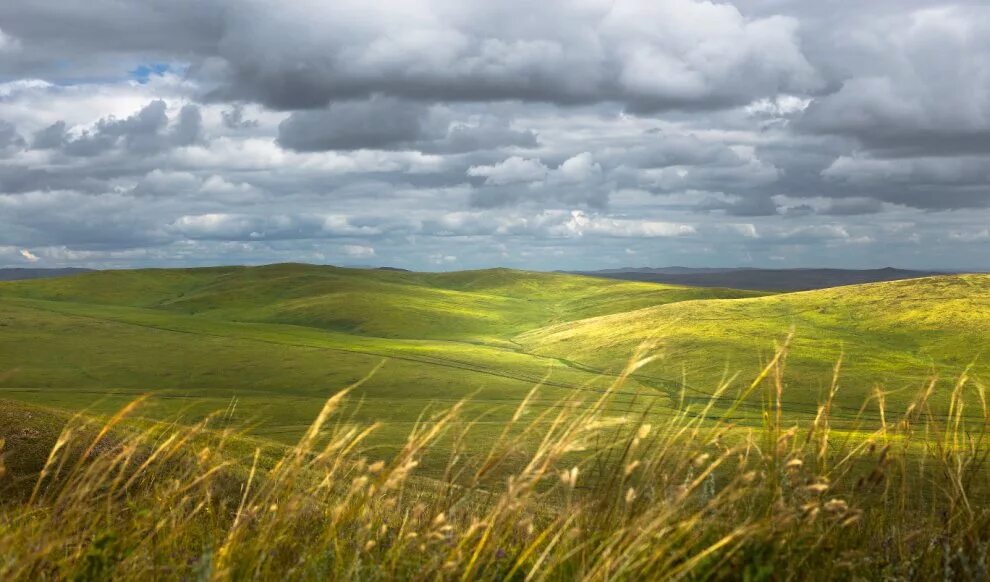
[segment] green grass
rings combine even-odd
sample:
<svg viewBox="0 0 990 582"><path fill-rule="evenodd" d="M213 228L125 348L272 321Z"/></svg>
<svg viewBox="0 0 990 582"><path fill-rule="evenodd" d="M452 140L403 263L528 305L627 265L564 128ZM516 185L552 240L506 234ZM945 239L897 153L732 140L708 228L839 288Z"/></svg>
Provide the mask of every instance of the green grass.
<svg viewBox="0 0 990 582"><path fill-rule="evenodd" d="M753 377L773 351L773 340L795 333L788 361L788 397L794 415L803 410L813 414L831 377L831 368L843 356L843 383L836 404L855 411L882 385L890 402L900 405L914 397L922 380L935 372L944 378L943 388L972 364L971 373L980 379L990 372L987 334L990 324L990 275L960 275L871 284L747 299L688 301L550 326L522 334L515 339L530 353L567 358L590 368L612 369L642 342L654 342L659 358L639 372L640 379L659 385L687 384L685 395L689 398L709 395L726 376L738 373L744 378ZM944 389L936 398L943 401L949 392Z"/></svg>
<svg viewBox="0 0 990 582"><path fill-rule="evenodd" d="M0 501L0 578L12 580L61 579L265 580L372 579L488 580L521 579L578 580L983 579L990 550L990 512L985 507L990 482L987 462L990 409L983 405L973 418L934 415L925 393L904 414L889 410L889 423L866 423L856 435L833 428L828 407L813 421L791 423L776 404L766 406L761 427L741 436L731 419L707 419L688 410L658 422L648 415L614 423L608 395L526 417L531 403L524 400L475 457L467 454L472 431L460 423L467 401L428 417L433 421L410 429L388 459L366 441L377 427L340 417L350 393L340 393L327 401L294 447L280 447L246 438L229 424L230 408L191 426L133 420L146 403L135 400L101 425L85 415L64 425L36 407L13 405L7 415L55 444L51 454L24 446L21 430L0 429L0 459L30 463L38 477L20 481L22 494ZM787 351L778 351L753 389L780 399ZM985 387L960 380L952 394L952 408L959 411L967 391L985 395ZM422 459L445 455L441 479L420 476ZM11 482L11 469L0 461L0 489ZM625 388L620 379L608 388L611 395Z"/></svg>
<svg viewBox="0 0 990 582"><path fill-rule="evenodd" d="M202 269L106 271L59 279L26 281L0 285L0 296L146 308L233 321L292 324L354 334L388 338L460 340L504 345L507 338L538 326L684 300L719 297L750 297L758 293L723 289L701 289L497 269L434 274L282 264L262 267L229 267Z"/></svg>
<svg viewBox="0 0 990 582"><path fill-rule="evenodd" d="M183 410L191 421L237 397L242 418L254 423L257 434L284 441L295 439L326 396L357 380L384 358L388 364L358 392L362 403L351 411L361 419L386 421L396 432L385 431L377 438L384 447L416 420L427 403L448 404L472 394L482 437L535 384L546 378L542 402L549 403L574 392L597 392L645 340L655 342L657 358L632 378L616 414L630 413L648 400L670 413L684 403L708 396L731 374L754 375L780 340L794 330L790 359L787 413L797 418L813 415L837 360L844 353L843 385L836 401L837 411L850 416L883 384L888 402L901 406L916 394L920 380L935 371L951 379L973 361L975 376L985 375L983 330L990 319L990 276L952 276L779 295L682 287L500 269L446 273L418 273L290 265L97 272L66 278L0 284L0 370L11 371L0 384L0 396L74 409L111 410L138 394L150 392L160 396L150 414L168 415ZM759 422L756 402L738 408L740 423ZM729 387L728 398L746 385L740 382Z"/></svg>
<svg viewBox="0 0 990 582"><path fill-rule="evenodd" d="M145 414L162 417L181 412L189 423L236 398L239 418L254 425L256 434L282 441L295 440L326 397L360 378L385 358L389 362L358 393L350 412L358 419L387 423L374 440L388 448L415 423L428 403L449 404L471 394L480 440L488 436L534 384L546 380L539 402L546 406L569 394L599 392L609 380L558 359L525 353L512 340L522 329L633 307L715 296L748 296L752 293L618 282L564 275L495 270L444 274L425 274L275 264L268 267L98 272L70 278L0 284L0 369L10 372L0 384L0 396L67 408L109 412L139 394L150 392L158 396ZM633 382L616 410L628 409L637 390L664 399L656 390Z"/></svg>
<svg viewBox="0 0 990 582"><path fill-rule="evenodd" d="M628 282L500 269L436 274L274 264L268 267L118 271L0 284L0 484L11 504L0 504L0 579L377 578L476 578L637 579L645 577L852 578L979 577L990 545L990 513L980 509L989 496L985 334L990 327L990 276L949 276L780 295Z"/></svg>

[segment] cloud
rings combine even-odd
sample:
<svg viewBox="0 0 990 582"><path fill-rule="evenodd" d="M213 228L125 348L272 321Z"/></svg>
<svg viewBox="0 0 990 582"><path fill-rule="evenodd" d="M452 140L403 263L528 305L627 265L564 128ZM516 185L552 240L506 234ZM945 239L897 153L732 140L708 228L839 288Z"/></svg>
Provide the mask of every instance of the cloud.
<svg viewBox="0 0 990 582"><path fill-rule="evenodd" d="M436 253L429 255L428 259L432 264L437 265L448 265L457 261L457 256L452 255L448 255L441 253Z"/></svg>
<svg viewBox="0 0 990 582"><path fill-rule="evenodd" d="M813 100L799 124L805 130L851 136L870 149L894 155L949 155L962 152L990 152L990 95L985 89L990 73L990 7L983 5L936 5L860 21L849 29L832 31L837 44L852 47L841 52L854 52L845 64L852 74L841 80L837 90Z"/></svg>
<svg viewBox="0 0 990 582"><path fill-rule="evenodd" d="M30 251L26 249L19 249L19 253L23 258L29 262L35 262L39 261L39 257L34 254Z"/></svg>
<svg viewBox="0 0 990 582"><path fill-rule="evenodd" d="M221 114L224 126L233 130L258 128L259 120L245 119L244 108L243 104L236 104L229 110L224 110Z"/></svg>
<svg viewBox="0 0 990 582"><path fill-rule="evenodd" d="M344 245L343 249L345 254L351 257L360 258L370 258L375 256L375 250L373 247L361 245Z"/></svg>
<svg viewBox="0 0 990 582"><path fill-rule="evenodd" d="M496 164L470 167L466 173L473 177L484 177L484 187L474 193L471 204L480 207L494 207L529 201L558 201L568 204L582 204L599 207L606 203L609 193L608 185L604 181L604 170L587 151L568 158L555 168L549 168L538 160L512 156Z"/></svg>
<svg viewBox="0 0 990 582"><path fill-rule="evenodd" d="M550 229L551 235L564 236L575 236L580 237L591 234L623 238L647 238L687 236L696 234L696 228L690 225L658 221L625 219L618 219L590 216L581 211L576 210L571 212L570 218L565 222Z"/></svg>
<svg viewBox="0 0 990 582"><path fill-rule="evenodd" d="M181 216L169 225L170 231L195 240L284 240L376 235L379 231L375 228L370 226L355 225L347 217L336 215L273 215L267 216L221 213Z"/></svg>
<svg viewBox="0 0 990 582"><path fill-rule="evenodd" d="M110 116L100 119L93 127L82 129L77 137L71 135L65 122L60 120L35 133L31 146L37 149L57 149L69 156L78 157L89 157L98 156L120 147L131 154L154 154L170 148L188 146L198 143L202 137L202 117L198 106L189 104L183 106L171 126L166 102L159 99L149 103L137 112L123 119Z"/></svg>
<svg viewBox="0 0 990 582"><path fill-rule="evenodd" d="M841 156L821 172L825 181L849 188L852 192L867 192L883 200L928 209L978 208L990 206L990 157L983 156L903 158L888 159L857 156Z"/></svg>
<svg viewBox="0 0 990 582"><path fill-rule="evenodd" d="M990 268L979 246L990 218L990 105L986 88L990 72L990 9L977 1L885 0L859 4L737 0L606 0L462 3L440 0L379 3L253 0L6 0L0 11L0 263L23 264L22 248L50 264L113 266L289 261L378 263L417 268L462 268L501 265L552 269L626 265L630 257L699 266L749 264ZM350 247L374 249L374 257L349 256Z"/></svg>
<svg viewBox="0 0 990 582"><path fill-rule="evenodd" d="M0 155L6 151L17 150L24 148L27 144L23 137L17 131L14 125L1 119L0 120Z"/></svg>
<svg viewBox="0 0 990 582"><path fill-rule="evenodd" d="M473 166L468 169L467 174L473 177L485 177L485 184L492 185L500 185L537 182L545 179L550 170L538 160L524 158L517 156L513 156L496 164L481 166Z"/></svg>
<svg viewBox="0 0 990 582"><path fill-rule="evenodd" d="M278 144L296 152L347 151L362 149L393 150L418 150L425 153L452 154L509 147L531 148L537 145L536 133L513 129L499 119L489 116L473 121L460 120L453 111L440 107L431 108L421 103L380 96L375 96L367 100L334 102L324 109L294 112L279 125Z"/></svg>
<svg viewBox="0 0 990 582"><path fill-rule="evenodd" d="M0 54L19 52L22 48L19 40L7 34L0 28Z"/></svg>
<svg viewBox="0 0 990 582"><path fill-rule="evenodd" d="M415 104L402 103L394 99L377 97L365 102L334 102L326 110L295 112L279 126L278 142L283 147L298 151L352 150L359 149L395 149L415 141L427 134L428 130L425 125L426 107Z"/></svg>
<svg viewBox="0 0 990 582"><path fill-rule="evenodd" d="M45 150L48 149L60 149L66 144L69 139L66 121L60 120L35 133L31 146L35 149Z"/></svg>
<svg viewBox="0 0 990 582"><path fill-rule="evenodd" d="M531 149L538 146L538 135L531 130L514 129L505 121L492 116L485 116L478 120L469 122L453 119L447 122L446 133L442 136L429 141L422 141L414 145L420 150L429 153L454 154L509 148Z"/></svg>
<svg viewBox="0 0 990 582"><path fill-rule="evenodd" d="M279 109L316 109L339 100L381 94L395 97L452 101L516 100L565 103L588 103L614 99L642 112L674 108L716 108L816 86L819 79L799 48L796 20L784 17L749 19L731 5L687 0L635 0L618 4L601 0L580 3L553 1L523 7L514 2L467 7L440 1L414 3L386 2L370 6L344 0L330 5L307 0L281 5L276 12L269 0L253 0L240 3L225 24L225 34L209 72L219 77L210 95L215 99L251 99Z"/></svg>
<svg viewBox="0 0 990 582"><path fill-rule="evenodd" d="M949 237L954 240L970 243L979 242L990 241L990 229L983 228L985 229L973 231L950 232Z"/></svg>

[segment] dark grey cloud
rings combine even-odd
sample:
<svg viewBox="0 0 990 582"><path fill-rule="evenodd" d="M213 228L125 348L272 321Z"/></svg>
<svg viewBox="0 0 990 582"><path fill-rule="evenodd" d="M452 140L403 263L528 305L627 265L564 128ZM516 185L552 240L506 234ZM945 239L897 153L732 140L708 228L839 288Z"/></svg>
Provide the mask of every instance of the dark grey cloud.
<svg viewBox="0 0 990 582"><path fill-rule="evenodd" d="M843 60L832 64L835 89L815 99L798 124L804 130L853 137L867 148L889 156L937 155L950 156L962 153L990 153L990 94L986 89L990 73L990 8L984 3L915 3L916 10L890 11L873 18L859 20L847 14L851 26L834 28L826 32L839 49L830 58Z"/></svg>
<svg viewBox="0 0 990 582"><path fill-rule="evenodd" d="M661 261L693 265L762 264L965 268L985 260L986 225L990 220L990 8L976 0L878 0L864 4L786 0L609 0L529 2L378 2L303 0L8 0L0 4L0 264L24 260L22 250L53 264L166 264L287 260L380 262L427 269L503 265L543 268L586 268Z"/></svg>
<svg viewBox="0 0 990 582"><path fill-rule="evenodd" d="M0 57L0 78L37 77L81 81L120 75L122 65L127 72L142 64L165 61L184 61L215 53L224 25L224 2L196 0L150 0L121 2L117 0L16 0L0 3L0 27L5 35L18 40L18 50Z"/></svg>
<svg viewBox="0 0 990 582"><path fill-rule="evenodd" d="M291 4L274 16L265 2L248 2L229 19L213 71L222 75L211 95L218 99L247 98L280 109L320 108L333 101L367 96L378 93L413 99L459 101L516 100L582 104L614 99L640 112L675 108L702 109L745 103L757 97L816 87L815 72L801 53L796 34L797 22L786 18L747 20L732 6L679 0L664 2L589 3L549 2L526 6L526 19L519 18L521 7L509 2L466 7L440 2L414 5L378 4L357 10L347 1L326 5L303 1ZM292 37L291 47L279 40ZM696 43L707 43L702 51Z"/></svg>
<svg viewBox="0 0 990 582"><path fill-rule="evenodd" d="M69 139L66 121L58 121L36 132L31 144L33 148L42 150L49 149L61 149Z"/></svg>
<svg viewBox="0 0 990 582"><path fill-rule="evenodd" d="M258 127L259 123L257 120L249 119L245 118L244 108L243 104L237 103L230 110L226 110L221 113L224 126L230 129L236 130L241 129L249 129Z"/></svg>
<svg viewBox="0 0 990 582"><path fill-rule="evenodd" d="M109 117L99 120L92 129L84 129L78 137L69 137L64 122L57 122L35 134L34 147L41 149L59 148L66 155L84 157L97 156L118 147L126 149L129 153L138 155L156 153L168 148L192 145L201 139L201 114L197 105L187 105L182 108L172 126L166 112L167 104L161 100L155 100L133 115L123 119Z"/></svg>
<svg viewBox="0 0 990 582"><path fill-rule="evenodd" d="M533 148L539 144L535 132L514 129L501 120L488 115L473 124L458 120L454 112L438 108L432 109L419 102L376 96L368 100L335 102L325 109L294 112L279 125L278 142L281 146L298 152L345 151L360 149L399 150L416 150L430 154L456 154L510 147Z"/></svg>
<svg viewBox="0 0 990 582"><path fill-rule="evenodd" d="M279 125L278 141L281 146L298 151L314 151L372 149L397 149L429 136L431 129L427 125L428 108L414 103L405 103L389 98L374 98L363 102L344 102L334 103L324 110L295 112Z"/></svg>
<svg viewBox="0 0 990 582"><path fill-rule="evenodd" d="M174 127L170 135L172 145L177 147L193 145L201 141L202 137L202 116L199 107L195 105L184 105L180 111Z"/></svg>
<svg viewBox="0 0 990 582"><path fill-rule="evenodd" d="M26 148L27 142L18 132L15 126L11 123L0 119L0 153L9 150L16 150Z"/></svg>

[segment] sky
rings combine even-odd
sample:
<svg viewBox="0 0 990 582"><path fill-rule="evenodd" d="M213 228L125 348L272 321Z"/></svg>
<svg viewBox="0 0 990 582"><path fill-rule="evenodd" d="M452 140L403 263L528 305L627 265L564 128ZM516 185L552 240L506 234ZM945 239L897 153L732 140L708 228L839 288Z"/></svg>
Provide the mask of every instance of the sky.
<svg viewBox="0 0 990 582"><path fill-rule="evenodd" d="M0 4L0 266L109 268L295 262L449 270L501 266L542 270L615 268L624 266L895 267L958 270L990 269L990 6L984 1L698 0L386 0L3 0Z"/></svg>

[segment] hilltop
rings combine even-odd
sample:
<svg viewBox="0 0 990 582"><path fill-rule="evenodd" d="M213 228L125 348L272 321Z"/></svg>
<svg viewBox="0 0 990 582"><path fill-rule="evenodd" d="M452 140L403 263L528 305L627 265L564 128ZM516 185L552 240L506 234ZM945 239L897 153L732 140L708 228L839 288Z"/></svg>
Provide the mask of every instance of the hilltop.
<svg viewBox="0 0 990 582"><path fill-rule="evenodd" d="M351 413L355 418L385 423L375 437L382 446L393 446L430 403L450 404L471 395L471 413L488 417L477 430L483 436L499 429L500 419L538 383L543 386L535 404L543 408L559 401L594 396L611 379L555 359L527 353L511 338L541 326L679 301L759 296L752 292L690 288L501 269L447 273L424 273L282 264L269 266L101 271L67 278L0 283L0 373L0 396L64 408L109 411L140 394L151 392L158 397L145 407L147 415L168 417L181 412L189 419L230 405L236 397L238 414L254 424L254 434L287 442L296 437L328 395L362 378L386 358L388 363L360 388ZM632 403L636 389L664 396L633 381L618 401Z"/></svg>
<svg viewBox="0 0 990 582"><path fill-rule="evenodd" d="M492 341L547 324L692 299L753 297L760 293L723 289L703 289L645 283L612 281L562 274L493 269L444 273L416 273L407 271L357 269L297 264L280 264L257 267L222 267L187 269L153 269L100 271L63 279L15 283L0 287L0 296L144 308L244 322L284 323L378 337L401 338L468 339L474 341Z"/></svg>
<svg viewBox="0 0 990 582"><path fill-rule="evenodd" d="M842 401L861 404L880 382L893 389L906 389L912 396L919 380L935 370L944 376L960 373L969 363L975 362L974 374L988 371L983 353L990 316L990 275L955 275L873 284L735 300L688 301L554 325L520 335L516 340L532 353L567 358L592 368L612 367L644 341L655 342L662 357L643 370L642 375L665 380L674 385L685 378L691 391L710 393L726 374L740 373L743 378L753 377L771 352L771 341L794 331L795 340L787 366L790 383L789 399L806 403L817 403L834 363L844 354ZM908 397L902 392L895 399Z"/></svg>
<svg viewBox="0 0 990 582"><path fill-rule="evenodd" d="M787 409L797 415L813 414L841 354L845 359L837 405L847 411L856 408L882 384L890 389L887 404L902 405L935 369L947 383L974 360L974 375L984 378L987 368L979 358L990 316L990 275L944 276L777 295L748 291L687 287L505 269L436 273L281 264L268 266L101 271L66 278L0 283L0 372L0 396L66 408L110 410L140 393L159 394L147 414L167 416L181 409L194 416L228 406L233 397L256 424L255 433L282 441L296 436L326 396L361 378L385 358L389 363L358 390L354 418L386 423L377 437L383 446L393 445L395 434L414 423L427 403L451 403L472 395L472 412L489 419L478 427L482 441L534 385L541 384L539 406L588 397L602 390L644 341L656 342L656 360L637 372L617 401L627 414L651 403L665 411L709 395L727 377L751 378L793 328L795 337L788 362Z"/></svg>

